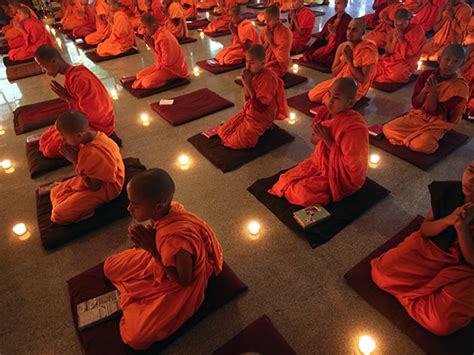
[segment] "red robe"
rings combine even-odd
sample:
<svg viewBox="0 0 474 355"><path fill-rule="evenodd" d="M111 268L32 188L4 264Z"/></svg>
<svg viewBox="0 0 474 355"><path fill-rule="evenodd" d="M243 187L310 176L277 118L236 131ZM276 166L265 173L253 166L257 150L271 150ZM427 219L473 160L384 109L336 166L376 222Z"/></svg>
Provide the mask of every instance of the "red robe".
<svg viewBox="0 0 474 355"><path fill-rule="evenodd" d="M83 17L83 23L79 26L74 27L72 31L73 36L77 38L84 37L96 31L96 21L94 13L91 7L92 5L81 5L81 9L84 13Z"/></svg>
<svg viewBox="0 0 474 355"><path fill-rule="evenodd" d="M54 46L53 42L49 33L46 28L42 22L35 18L28 18L23 23L24 34L22 31L23 38L22 45L19 47L10 49L8 53L9 59L13 61L18 60L23 60L33 58L38 47L42 45L47 45Z"/></svg>
<svg viewBox="0 0 474 355"><path fill-rule="evenodd" d="M300 35L293 24L290 24L290 28L292 32L293 38L291 51L296 52L301 52L311 39L312 33L314 26L316 20L313 11L306 7L302 7L302 8L298 10L297 17L296 21L297 21L301 29L306 31L304 35Z"/></svg>
<svg viewBox="0 0 474 355"><path fill-rule="evenodd" d="M273 50L271 48L266 38L267 32L271 30L267 26L263 29L261 35L261 40L265 49L266 55L266 60L265 67L275 72L280 77L284 76L287 72L290 61L290 54L292 43L292 34L288 27L279 22L271 31L273 32L273 39L275 46Z"/></svg>
<svg viewBox="0 0 474 355"><path fill-rule="evenodd" d="M371 31L365 35L364 39L373 41L379 48L385 48L387 37L388 32L392 30L393 26L392 26L387 23L383 21L379 21L378 25ZM398 2L389 5L381 11L380 16L383 14L386 14L389 20L393 22L395 14L398 9L403 8L403 4Z"/></svg>

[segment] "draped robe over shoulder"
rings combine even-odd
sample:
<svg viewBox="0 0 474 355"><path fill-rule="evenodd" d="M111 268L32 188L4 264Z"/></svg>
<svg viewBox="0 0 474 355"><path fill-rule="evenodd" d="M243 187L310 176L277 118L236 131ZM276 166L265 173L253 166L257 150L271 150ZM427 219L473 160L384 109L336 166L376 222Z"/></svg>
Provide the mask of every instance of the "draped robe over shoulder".
<svg viewBox="0 0 474 355"><path fill-rule="evenodd" d="M269 29L267 25L262 31L261 36L261 40L265 49L266 55L266 60L265 67L275 72L279 77L283 77L287 73L290 60L290 55L292 43L292 34L288 27L287 27L280 22L273 29ZM273 35L273 39L275 46L272 50L267 39L267 32L272 31Z"/></svg>
<svg viewBox="0 0 474 355"><path fill-rule="evenodd" d="M128 16L123 10L118 10L113 17L113 22L110 36L103 42L99 44L96 51L99 56L116 56L129 50L136 45L135 33Z"/></svg>
<svg viewBox="0 0 474 355"><path fill-rule="evenodd" d="M23 28L21 46L15 48L11 48L8 53L9 59L13 61L18 60L23 60L33 58L38 47L42 45L47 45L54 46L51 36L47 30L44 24L39 20L35 18L29 18L23 21Z"/></svg>
<svg viewBox="0 0 474 355"><path fill-rule="evenodd" d="M313 12L306 7L303 7L297 11L296 20L303 31L306 31L304 35L300 35L295 26L291 26L292 34L292 46L291 51L296 52L301 52L310 41L315 22L315 16Z"/></svg>

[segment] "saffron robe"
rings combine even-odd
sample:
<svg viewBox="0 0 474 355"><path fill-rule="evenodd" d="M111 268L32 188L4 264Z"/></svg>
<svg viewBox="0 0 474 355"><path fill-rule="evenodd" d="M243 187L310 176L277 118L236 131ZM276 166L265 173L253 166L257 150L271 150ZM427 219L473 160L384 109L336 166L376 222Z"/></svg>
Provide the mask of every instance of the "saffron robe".
<svg viewBox="0 0 474 355"><path fill-rule="evenodd" d="M196 0L183 0L182 3L182 5L185 17L187 20L196 19L198 15L196 4Z"/></svg>
<svg viewBox="0 0 474 355"><path fill-rule="evenodd" d="M81 6L81 10L84 14L82 15L83 23L79 26L74 27L72 32L73 36L77 38L84 37L96 31L96 25L94 12L91 8L92 5L84 5L80 4Z"/></svg>
<svg viewBox="0 0 474 355"><path fill-rule="evenodd" d="M142 70L136 75L136 79L132 85L133 88L138 89L146 89L157 88L165 85L166 81L177 78L187 78L188 76L186 62L181 48L176 38L165 27L161 26L156 31L154 35L154 53L155 65Z"/></svg>
<svg viewBox="0 0 474 355"><path fill-rule="evenodd" d="M266 60L265 67L275 72L279 77L283 77L287 72L290 61L290 54L292 43L292 34L289 28L284 25L280 22L271 30L267 25L262 31L261 36L261 40L265 49L266 55ZM273 35L273 39L275 46L273 50L271 48L266 38L267 31L272 31Z"/></svg>
<svg viewBox="0 0 474 355"><path fill-rule="evenodd" d="M353 48L353 57L354 67L361 68L364 66L374 65L375 66L378 60L378 53L376 45L372 41L362 40ZM352 74L346 62L340 71L340 72L331 79L321 82L308 92L308 97L311 102L324 103L327 98L332 83L337 79L343 77L348 77L353 78ZM364 83L357 82L357 90L356 101L358 101L367 94L376 74L375 67ZM345 61L343 54L344 48L352 45L348 40L339 46L336 53L336 57L340 58L340 60Z"/></svg>
<svg viewBox="0 0 474 355"><path fill-rule="evenodd" d="M68 30L73 30L78 27L85 26L89 25L90 18L90 14L87 14L85 7L81 2L81 0L71 0L66 7L66 11L61 21L63 29Z"/></svg>
<svg viewBox="0 0 474 355"><path fill-rule="evenodd" d="M292 38L293 36L291 51L295 52L299 52L303 50L310 40L312 35L313 28L316 20L313 11L306 7L302 7L297 13L296 20L303 31L306 31L304 35L300 35L293 24L289 25L292 32Z"/></svg>
<svg viewBox="0 0 474 355"><path fill-rule="evenodd" d="M413 18L411 19L411 23L420 25L426 33L432 30L436 20L438 14L444 2L443 0L417 0L413 1L404 1L404 7L414 14ZM411 9L415 9L418 8L418 11L415 12Z"/></svg>
<svg viewBox="0 0 474 355"><path fill-rule="evenodd" d="M403 145L412 150L423 153L428 154L435 152L438 148L438 142L445 134L449 130L459 124L466 107L466 103L469 95L469 89L467 83L460 75L456 74L453 78L438 82L438 106L435 113L428 113L423 105L418 107L413 104L411 110L406 114L398 118L387 123L383 127L383 133L390 143L396 145ZM415 98L420 93L431 74L436 75L439 79L439 70L426 70L419 77L416 82L412 98Z"/></svg>
<svg viewBox="0 0 474 355"><path fill-rule="evenodd" d="M379 48L385 48L386 43L387 39L387 35L393 28L393 26L389 24L382 20L378 24L373 30L366 34L365 40L370 40L374 42ZM395 14L397 10L403 7L403 3L396 2L389 5L383 9L380 13L380 17L386 14L389 20L393 22Z"/></svg>
<svg viewBox="0 0 474 355"><path fill-rule="evenodd" d="M175 37L179 39L184 38L189 36L188 28L187 26L183 8L179 2L172 2L168 8L168 13L167 28ZM177 26L172 20L179 20L179 24Z"/></svg>
<svg viewBox="0 0 474 355"><path fill-rule="evenodd" d="M207 10L217 6L217 0L206 0L202 1L198 0L197 4L196 5L197 8L203 10Z"/></svg>
<svg viewBox="0 0 474 355"><path fill-rule="evenodd" d="M292 204L307 207L316 204L326 205L332 201L337 202L359 190L365 182L368 168L368 152L369 148L368 133L368 128L362 115L356 111L348 110L332 117L326 106L316 107L317 113L313 125L320 124L328 128L334 141L330 149L321 139L317 144L312 155L295 167L282 174L277 182L268 192L273 195L284 198Z"/></svg>
<svg viewBox="0 0 474 355"><path fill-rule="evenodd" d="M231 8L238 5L238 2L235 0L223 0L223 4L222 8L218 3L218 6L213 8L213 14L221 15L228 14Z"/></svg>
<svg viewBox="0 0 474 355"><path fill-rule="evenodd" d="M471 16L471 18L467 28L467 32L465 38L463 42L463 44L467 46L471 44L474 44L474 16Z"/></svg>
<svg viewBox="0 0 474 355"><path fill-rule="evenodd" d="M97 0L95 5L96 21L96 31L89 34L85 36L85 42L90 45L94 45L99 43L103 41L110 36L112 29L112 25L107 21L107 17L109 12L109 8L105 0Z"/></svg>
<svg viewBox="0 0 474 355"><path fill-rule="evenodd" d="M251 46L255 45L260 44L260 39L257 31L250 21L246 20L242 20L237 26L237 35L233 34L232 37L232 45L225 47L220 51L216 54L215 59L218 61L219 65L233 65L241 63L245 61L245 57L246 49L243 45L248 41Z"/></svg>
<svg viewBox="0 0 474 355"><path fill-rule="evenodd" d="M68 103L70 109L79 111L87 117L91 129L105 133L108 136L114 132L115 126L114 114L112 101L105 87L97 76L84 66L70 66L64 76L64 86L68 93L72 98ZM39 149L46 158L60 158L59 148L63 143L62 137L56 129L55 126L51 126L46 132L41 135L39 143Z"/></svg>
<svg viewBox="0 0 474 355"><path fill-rule="evenodd" d="M302 59L306 62L313 62L328 67L332 67L337 49L339 45L347 40L346 35L348 25L352 18L351 16L346 13L345 12L341 18L337 18L336 14L328 20L324 26L321 32L317 33L315 40L311 45L304 53ZM333 25L337 27L335 35L329 31L329 25Z"/></svg>
<svg viewBox="0 0 474 355"><path fill-rule="evenodd" d="M224 146L234 149L246 149L255 147L259 139L266 131L272 127L274 120L287 118L289 114L286 98L284 90L283 81L272 71L266 68L252 76L252 85L256 94L254 98L247 98L242 111L223 123L218 130L218 134Z"/></svg>
<svg viewBox="0 0 474 355"><path fill-rule="evenodd" d="M17 12L9 15L12 19L11 23L2 27L2 30L4 34L4 38L8 43L8 47L11 49L22 47L24 44L24 39L23 32L19 30L16 26L13 25L13 20L20 22ZM20 3L20 8L27 8L30 14L30 18L38 19L36 13L30 8L24 4Z"/></svg>
<svg viewBox="0 0 474 355"><path fill-rule="evenodd" d="M474 48L472 48L469 52L468 57L464 65L463 66L462 74L465 79L469 85L470 91L469 100L467 106L468 113L469 113L474 116Z"/></svg>
<svg viewBox="0 0 474 355"><path fill-rule="evenodd" d="M219 32L228 30L231 20L230 14L226 13L212 21L211 21L203 31L206 33L213 32Z"/></svg>
<svg viewBox="0 0 474 355"><path fill-rule="evenodd" d="M404 35L405 42L401 44L398 40L396 43L391 54L387 52L380 59L377 65L376 71L375 82L392 83L407 83L413 73L417 68L417 63L420 57L422 49L426 42L424 31L420 25L414 24L410 24ZM388 38L394 35L395 30L393 30L389 33Z"/></svg>
<svg viewBox="0 0 474 355"><path fill-rule="evenodd" d="M52 39L49 33L43 23L39 20L35 18L29 18L23 21L23 30L22 34L23 38L21 46L16 48L11 48L8 53L9 59L13 61L22 60L33 58L38 47L42 45L47 45L54 46Z"/></svg>
<svg viewBox="0 0 474 355"><path fill-rule="evenodd" d="M134 30L128 17L123 10L119 10L114 14L111 35L106 40L97 46L96 53L100 56L116 56L127 51L136 45L136 40Z"/></svg>
<svg viewBox="0 0 474 355"><path fill-rule="evenodd" d="M123 342L127 344L136 350L143 350L148 348L155 342L165 339L175 332L178 328L196 313L204 301L208 281L211 276L221 274L223 263L223 256L222 249L214 233L206 222L195 215L185 210L183 206L176 202L172 202L170 212L153 224L156 232L155 245L165 267L176 267L176 254L182 249L193 256L193 277L190 285L182 286L168 276L161 266L157 263L150 253L142 249L130 249L111 256L104 262L104 274L117 288L120 294L120 301L123 315L120 321L120 332Z"/></svg>
<svg viewBox="0 0 474 355"><path fill-rule="evenodd" d="M101 132L97 132L96 137L90 142L79 147L77 162L75 169L77 176L63 182L53 188L50 195L52 206L51 221L58 224L69 224L76 223L93 216L96 208L105 203L109 202L118 197L122 190L125 177L125 170L120 151L116 143ZM84 178L90 178L102 181L99 190L95 191L90 190L84 183Z"/></svg>

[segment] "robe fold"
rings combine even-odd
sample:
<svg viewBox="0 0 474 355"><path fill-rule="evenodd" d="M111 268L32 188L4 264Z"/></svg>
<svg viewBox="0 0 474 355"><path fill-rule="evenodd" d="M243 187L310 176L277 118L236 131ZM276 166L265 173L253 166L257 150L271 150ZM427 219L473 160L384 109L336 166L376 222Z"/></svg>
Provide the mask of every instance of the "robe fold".
<svg viewBox="0 0 474 355"><path fill-rule="evenodd" d="M117 197L121 193L124 182L125 174L125 170L120 151L116 143L101 132L97 132L96 137L90 142L79 147L77 163L75 169L77 176L63 182L53 188L50 195L52 206L51 221L58 224L69 224L76 223L93 216L96 208L103 204L111 201ZM88 178L102 181L99 190L95 191L90 190L83 181Z"/></svg>
<svg viewBox="0 0 474 355"><path fill-rule="evenodd" d="M47 30L44 24L39 20L35 18L28 18L22 22L23 28L22 35L23 39L20 47L10 48L8 55L9 59L13 61L19 60L23 60L33 58L38 47L42 45L49 45L55 47L50 34Z"/></svg>
<svg viewBox="0 0 474 355"><path fill-rule="evenodd" d="M197 8L203 10L207 10L217 6L217 0L206 0L202 1L198 0L197 4L196 5Z"/></svg>
<svg viewBox="0 0 474 355"><path fill-rule="evenodd" d="M198 15L196 4L196 0L183 0L182 3L182 5L184 12L185 17L187 20L196 19Z"/></svg>
<svg viewBox="0 0 474 355"><path fill-rule="evenodd" d="M116 56L127 51L136 45L136 40L134 30L128 17L123 10L118 10L113 17L113 22L110 36L104 41L97 46L96 53L100 56Z"/></svg>
<svg viewBox="0 0 474 355"><path fill-rule="evenodd" d="M379 48L385 48L387 40L387 35L393 28L393 26L389 24L382 20L380 20L376 27L371 31L365 35L364 39L373 41L377 46ZM393 22L395 14L398 9L403 8L403 4L398 2L394 2L396 3L391 4L386 7L381 11L379 16L386 14L389 20Z"/></svg>
<svg viewBox="0 0 474 355"><path fill-rule="evenodd" d="M469 51L468 57L464 66L463 67L462 74L469 86L470 91L469 100L467 104L467 109L470 116L474 116L474 48Z"/></svg>
<svg viewBox="0 0 474 355"><path fill-rule="evenodd" d="M214 233L205 221L185 210L183 206L176 202L172 202L170 212L159 220L154 222L154 227L156 232L155 243L157 250L161 256L163 265L169 267L176 267L176 254L182 249L193 256L193 276L191 284L187 286L182 286L168 276L161 266L157 263L150 253L142 249L130 249L111 256L104 262L104 274L117 288L120 294L120 301L123 315L120 321L120 332L123 342L127 344L136 350L144 350L150 347L153 343L167 338L196 313L204 301L208 281L211 276L220 274L223 266L223 256L222 249Z"/></svg>
<svg viewBox="0 0 474 355"><path fill-rule="evenodd" d="M71 0L69 4L67 5L66 10L61 22L63 29L72 31L76 28L80 28L82 26L90 26L89 21L93 20L93 16L87 9L88 5L81 4L81 0Z"/></svg>
<svg viewBox="0 0 474 355"><path fill-rule="evenodd" d="M290 54L292 43L292 34L289 28L284 25L280 22L272 29L267 26L262 30L261 37L261 41L265 49L266 55L266 60L265 67L271 70L280 77L284 76L287 72L290 61ZM267 39L267 31L272 31L273 35L273 41L276 46L272 49Z"/></svg>
<svg viewBox="0 0 474 355"><path fill-rule="evenodd" d="M252 77L252 85L256 93L255 97L247 99L243 106L243 110L222 124L218 130L218 134L224 146L234 149L246 149L255 147L259 139L266 131L272 127L274 120L287 118L289 114L286 98L284 90L283 81L272 71L268 69L264 69Z"/></svg>
<svg viewBox="0 0 474 355"><path fill-rule="evenodd" d="M472 15L467 28L467 32L463 42L463 45L468 46L472 44L474 44L474 15L473 17Z"/></svg>
<svg viewBox="0 0 474 355"><path fill-rule="evenodd" d="M307 32L302 35L298 32L293 24L289 25L292 32L292 44L291 51L296 52L302 51L309 42L311 38L316 18L312 10L306 7L302 7L302 8L298 10L296 20L302 30Z"/></svg>
<svg viewBox="0 0 474 355"><path fill-rule="evenodd" d="M438 106L435 113L428 113L423 105L419 107L412 106L411 110L406 114L387 123L383 127L383 132L386 138L394 145L403 145L414 151L429 154L435 152L438 148L438 142L445 134L449 130L455 127L459 124L466 107L466 103L469 95L469 89L465 80L457 73L453 78L438 82ZM413 99L420 93L431 74L435 75L439 78L439 70L426 70L418 78L414 88Z"/></svg>
<svg viewBox="0 0 474 355"><path fill-rule="evenodd" d="M368 151L369 147L368 136L368 128L362 115L355 111L349 110L338 114L331 118L329 110L324 106L316 107L317 113L313 125L320 124L328 128L334 141L330 149L322 140L318 142L312 155L295 167L282 174L277 182L268 192L273 195L284 198L292 204L307 207L317 204L325 205L331 202L339 201L360 189L365 182L368 166Z"/></svg>
<svg viewBox="0 0 474 355"><path fill-rule="evenodd" d="M73 36L77 38L84 37L96 31L96 22L94 13L92 9L91 10L91 5L82 5L82 3L80 8L83 13L82 17L83 23L79 26L74 27L72 31Z"/></svg>
<svg viewBox="0 0 474 355"><path fill-rule="evenodd" d="M203 31L206 33L212 32L211 33L215 32L228 31L231 20L230 14L226 13L212 21L211 21Z"/></svg>
<svg viewBox="0 0 474 355"><path fill-rule="evenodd" d="M11 18L11 23L6 25L1 28L4 34L4 39L8 42L8 46L10 49L19 48L24 45L24 38L23 34L17 27L13 25L13 19L20 23L20 20L17 13L10 14ZM20 8L25 8L29 10L30 16L31 18L38 19L36 13L29 7L21 3L20 4Z"/></svg>
<svg viewBox="0 0 474 355"><path fill-rule="evenodd" d="M109 12L109 9L106 0L97 0L95 5L96 21L95 19L96 27L96 31L89 34L85 36L85 42L90 45L94 45L99 43L103 41L110 36L112 29L112 25L107 21L107 17Z"/></svg>
<svg viewBox="0 0 474 355"><path fill-rule="evenodd" d="M179 2L172 2L168 8L168 13L167 28L175 37L179 39L184 38L189 36L188 28L187 26L183 8ZM179 19L179 24L177 25L173 22Z"/></svg>
<svg viewBox="0 0 474 355"><path fill-rule="evenodd" d="M412 2L406 1L404 3L404 7L414 14L413 18L411 19L411 23L420 25L426 33L432 30L436 20L436 18L440 10L442 5L444 4L444 0L417 0ZM420 9L414 13L412 9L417 8L420 6L421 3L422 5Z"/></svg>

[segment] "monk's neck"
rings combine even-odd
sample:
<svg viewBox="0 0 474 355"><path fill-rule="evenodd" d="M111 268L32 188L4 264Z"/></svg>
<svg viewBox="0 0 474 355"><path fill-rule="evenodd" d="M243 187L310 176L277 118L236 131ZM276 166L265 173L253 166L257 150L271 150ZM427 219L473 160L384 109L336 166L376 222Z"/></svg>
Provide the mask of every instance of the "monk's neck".
<svg viewBox="0 0 474 355"><path fill-rule="evenodd" d="M85 145L91 142L97 136L97 132L93 131L95 132L87 132L84 137L81 143L84 145Z"/></svg>
<svg viewBox="0 0 474 355"><path fill-rule="evenodd" d="M441 74L441 71L439 75L439 76L442 82L443 81L449 80L455 77L456 75L456 73L454 73L450 75L445 75Z"/></svg>
<svg viewBox="0 0 474 355"><path fill-rule="evenodd" d="M59 69L59 73L63 75L73 66L71 65L70 64L66 62L61 62L63 63L60 63Z"/></svg>
<svg viewBox="0 0 474 355"><path fill-rule="evenodd" d="M156 215L152 218L153 222L156 222L163 218L169 214L171 210L171 204L170 204L165 207Z"/></svg>
<svg viewBox="0 0 474 355"><path fill-rule="evenodd" d="M362 39L356 41L352 41L350 42L353 48L355 47L362 42Z"/></svg>

